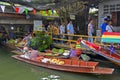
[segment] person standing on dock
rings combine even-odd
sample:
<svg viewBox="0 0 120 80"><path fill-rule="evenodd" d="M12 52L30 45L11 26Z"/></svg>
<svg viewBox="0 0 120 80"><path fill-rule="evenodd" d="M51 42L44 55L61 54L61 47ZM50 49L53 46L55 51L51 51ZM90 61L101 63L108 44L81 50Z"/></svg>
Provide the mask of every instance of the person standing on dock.
<svg viewBox="0 0 120 80"><path fill-rule="evenodd" d="M114 32L114 30L112 24L112 20L110 20L109 19L108 24L106 27L106 31L109 32Z"/></svg>
<svg viewBox="0 0 120 80"><path fill-rule="evenodd" d="M59 37L59 25L57 24L56 23L53 27L53 38L60 38ZM56 39L55 42L58 43L58 40Z"/></svg>
<svg viewBox="0 0 120 80"><path fill-rule="evenodd" d="M100 27L101 29L101 33L102 35L105 31L106 33L106 27L108 24L108 19L106 17L104 20L104 24L103 22Z"/></svg>
<svg viewBox="0 0 120 80"><path fill-rule="evenodd" d="M93 43L93 31L94 33L93 27L93 23L94 23L93 19L90 19L90 21L88 25L88 34L89 38L88 36L88 41Z"/></svg>
<svg viewBox="0 0 120 80"><path fill-rule="evenodd" d="M70 35L74 35L74 28L72 22L71 20L67 26L67 34ZM69 36L68 39L71 40L73 39L73 36Z"/></svg>
<svg viewBox="0 0 120 80"><path fill-rule="evenodd" d="M61 27L60 25L60 29L61 39L63 39L66 37L62 34L65 34L65 23L63 21ZM62 45L63 43L65 41L61 40Z"/></svg>
<svg viewBox="0 0 120 80"><path fill-rule="evenodd" d="M53 27L54 27L52 23L53 22L49 22L49 24L47 28L47 31L51 33L53 32Z"/></svg>

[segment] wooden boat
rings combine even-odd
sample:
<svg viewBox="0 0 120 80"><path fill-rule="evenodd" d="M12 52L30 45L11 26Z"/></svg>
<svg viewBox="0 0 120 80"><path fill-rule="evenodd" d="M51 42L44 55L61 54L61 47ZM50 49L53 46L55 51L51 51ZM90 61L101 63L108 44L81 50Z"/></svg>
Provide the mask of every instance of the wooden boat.
<svg viewBox="0 0 120 80"><path fill-rule="evenodd" d="M89 42L85 40L81 40L81 43L85 46L87 47L85 48L88 48L95 53L99 55L104 57L114 63L120 66L120 54L116 52L115 53L111 53L111 50L109 48L105 48L97 45L93 43Z"/></svg>
<svg viewBox="0 0 120 80"><path fill-rule="evenodd" d="M25 59L27 58L22 57L19 55L13 55L12 57L18 60L31 64L38 66L47 68L57 70L66 71L71 72L82 73L86 73L101 74L112 74L114 70L113 68L109 68L97 67L97 66L99 62L87 61L80 60L70 59L59 59L59 61L63 61L65 63L61 65L57 64L49 63L42 62L40 59L39 61L37 60ZM51 57L47 57L47 58L52 59Z"/></svg>

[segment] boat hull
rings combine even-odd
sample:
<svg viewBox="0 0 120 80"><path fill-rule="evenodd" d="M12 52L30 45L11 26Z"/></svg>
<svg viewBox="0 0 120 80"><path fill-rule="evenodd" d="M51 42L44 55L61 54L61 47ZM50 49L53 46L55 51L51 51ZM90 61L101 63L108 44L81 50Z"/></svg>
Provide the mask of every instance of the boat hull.
<svg viewBox="0 0 120 80"><path fill-rule="evenodd" d="M100 74L112 74L114 70L115 69L109 68L95 67L86 67L88 66L84 67L86 66L79 67L81 66L71 65L73 66L69 65L60 65L54 64L46 63L35 61L29 59L23 58L17 55L13 55L12 57L18 60L31 64L41 67L43 67L56 70L65 71L69 72L82 73L87 73Z"/></svg>
<svg viewBox="0 0 120 80"><path fill-rule="evenodd" d="M82 40L82 44L88 48L95 53L107 59L113 63L119 66L120 66L120 54L118 53L114 53L112 54L108 48L103 48L95 44L89 42L84 40L83 42ZM88 43L90 44L87 44ZM91 46L91 44L92 44L92 45ZM95 47L94 48L94 46L95 46ZM96 47L97 46L97 49Z"/></svg>

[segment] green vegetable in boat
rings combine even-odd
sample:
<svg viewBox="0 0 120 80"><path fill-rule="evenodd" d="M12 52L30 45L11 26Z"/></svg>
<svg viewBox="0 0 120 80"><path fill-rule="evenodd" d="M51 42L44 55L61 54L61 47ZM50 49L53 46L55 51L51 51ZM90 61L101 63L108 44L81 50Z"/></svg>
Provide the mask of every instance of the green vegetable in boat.
<svg viewBox="0 0 120 80"><path fill-rule="evenodd" d="M31 39L31 45L29 46L36 48L40 51L44 51L45 50L52 44L52 40L50 36L47 36L43 34L39 33L37 33L37 36Z"/></svg>
<svg viewBox="0 0 120 80"><path fill-rule="evenodd" d="M52 53L58 53L58 49L54 48L52 49Z"/></svg>
<svg viewBox="0 0 120 80"><path fill-rule="evenodd" d="M8 42L8 44L13 44L14 45L15 44L15 40L14 39L10 39Z"/></svg>
<svg viewBox="0 0 120 80"><path fill-rule="evenodd" d="M64 53L64 49L62 48L58 50L59 55L60 54Z"/></svg>

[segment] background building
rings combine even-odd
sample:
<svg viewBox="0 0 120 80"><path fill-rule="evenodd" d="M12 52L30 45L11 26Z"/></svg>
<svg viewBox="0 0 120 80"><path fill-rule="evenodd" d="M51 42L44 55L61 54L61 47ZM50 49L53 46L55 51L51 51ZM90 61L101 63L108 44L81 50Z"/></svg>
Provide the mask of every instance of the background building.
<svg viewBox="0 0 120 80"><path fill-rule="evenodd" d="M115 30L119 32L120 32L120 0L105 0L100 3L99 4L99 9L98 22L98 28L100 28L100 25L103 21L105 17L110 17L113 21L113 25Z"/></svg>

